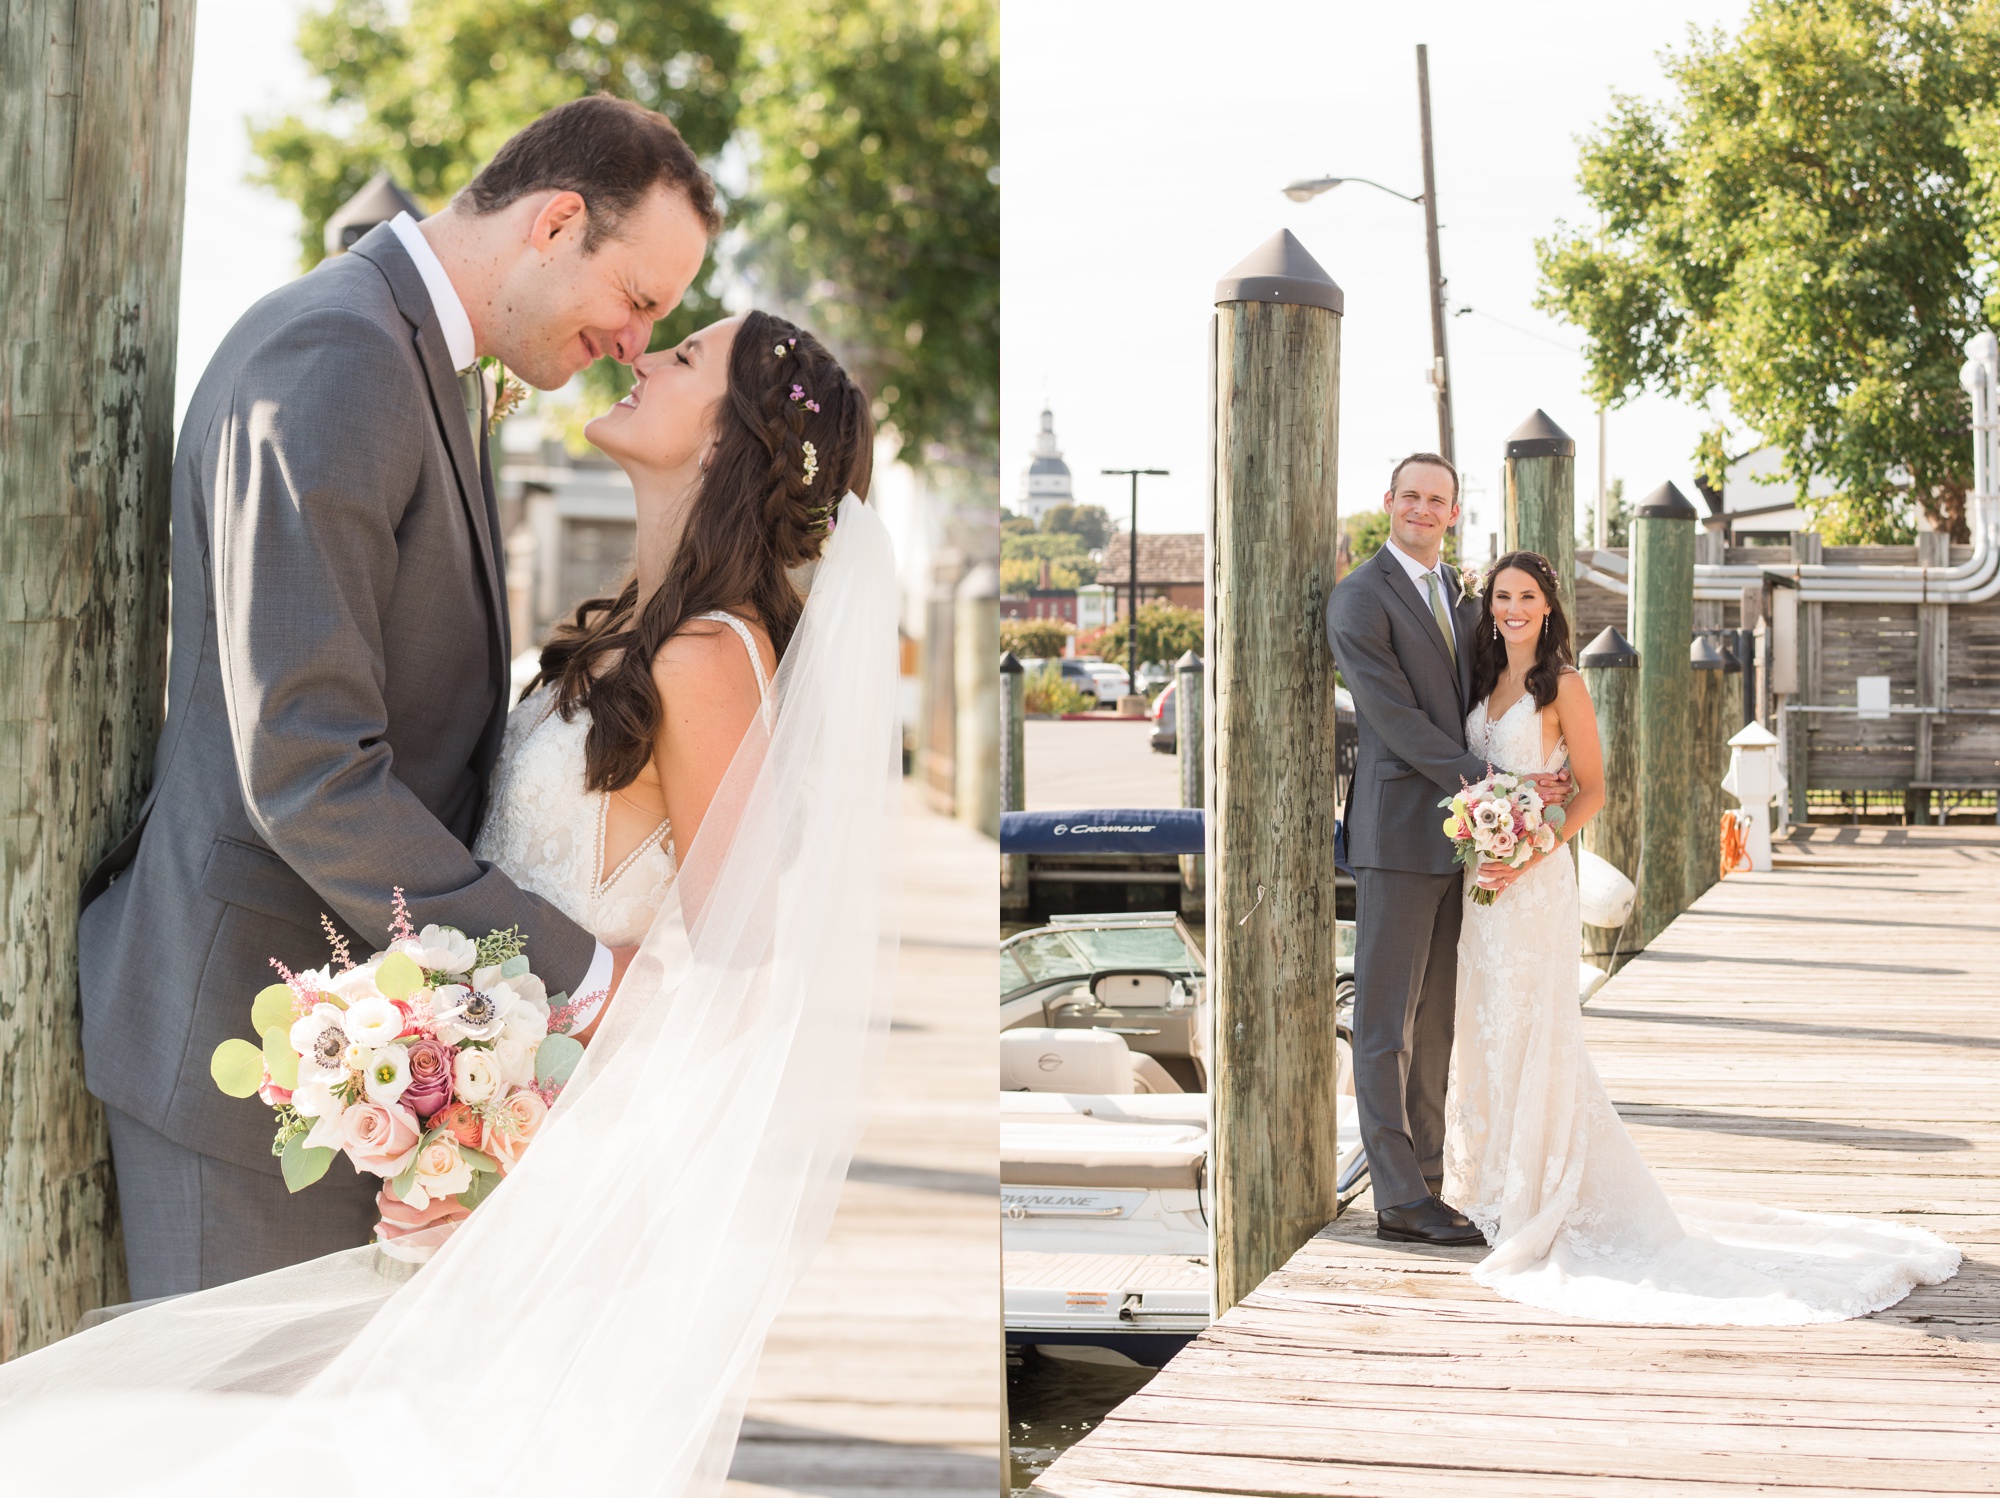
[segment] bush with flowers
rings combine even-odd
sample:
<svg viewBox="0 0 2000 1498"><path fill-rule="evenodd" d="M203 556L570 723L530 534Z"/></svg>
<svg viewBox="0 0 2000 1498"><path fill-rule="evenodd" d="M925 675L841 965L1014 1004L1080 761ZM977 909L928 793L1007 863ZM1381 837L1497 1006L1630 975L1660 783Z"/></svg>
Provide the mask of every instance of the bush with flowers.
<svg viewBox="0 0 2000 1498"><path fill-rule="evenodd" d="M261 1041L227 1040L214 1052L210 1070L222 1092L237 1097L257 1096L276 1111L274 1145L289 1190L300 1191L322 1177L337 1154L345 1153L357 1171L380 1176L378 1237L386 1247L422 1231L425 1250L468 1215L517 1161L582 1055L581 1043L560 1031L573 1012L532 973L518 928L475 939L447 926L412 927L400 888L389 948L356 964L329 921L333 956L325 967L295 973L272 959L283 980L260 991L251 1004L251 1023Z"/></svg>

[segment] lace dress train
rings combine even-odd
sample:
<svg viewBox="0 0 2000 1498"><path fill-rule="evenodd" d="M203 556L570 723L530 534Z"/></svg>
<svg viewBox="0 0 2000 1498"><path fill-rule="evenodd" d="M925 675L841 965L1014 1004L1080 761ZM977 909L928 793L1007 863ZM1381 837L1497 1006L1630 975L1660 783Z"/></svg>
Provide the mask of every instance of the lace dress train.
<svg viewBox="0 0 2000 1498"><path fill-rule="evenodd" d="M1474 1279L1510 1300L1591 1320L1690 1325L1780 1325L1848 1319L1893 1305L1917 1285L1941 1283L1957 1270L1960 1253L1928 1231L1897 1223L1663 1194L1614 1108L1584 1046L1576 974L1580 927L1574 861L1560 857L1543 860L1489 907L1466 899L1459 947L1456 1034L1447 1105L1446 1198L1479 1226L1494 1250L1474 1269ZM1541 716L1525 696L1493 723L1480 703L1468 719L1468 744L1498 768L1547 773L1564 763L1563 745L1543 756Z"/></svg>

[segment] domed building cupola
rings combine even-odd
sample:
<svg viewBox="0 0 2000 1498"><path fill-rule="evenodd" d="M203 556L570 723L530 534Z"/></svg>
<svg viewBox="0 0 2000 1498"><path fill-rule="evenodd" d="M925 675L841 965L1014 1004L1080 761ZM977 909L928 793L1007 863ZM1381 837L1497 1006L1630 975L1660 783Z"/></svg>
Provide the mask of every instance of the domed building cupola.
<svg viewBox="0 0 2000 1498"><path fill-rule="evenodd" d="M1031 461L1023 472L1020 497L1016 510L1039 525L1045 513L1054 506L1075 504L1071 472L1064 460L1054 432L1052 412L1046 405L1041 412L1040 430L1033 446Z"/></svg>

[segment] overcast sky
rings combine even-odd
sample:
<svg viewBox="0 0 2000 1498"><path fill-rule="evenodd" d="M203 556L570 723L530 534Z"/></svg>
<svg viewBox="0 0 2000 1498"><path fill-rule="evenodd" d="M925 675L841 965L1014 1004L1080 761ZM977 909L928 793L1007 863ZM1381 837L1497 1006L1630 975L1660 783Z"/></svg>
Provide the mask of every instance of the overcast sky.
<svg viewBox="0 0 2000 1498"><path fill-rule="evenodd" d="M1579 507L1595 493L1598 442L1575 331L1536 312L1534 242L1558 222L1595 223L1575 184L1578 139L1606 116L1613 91L1662 95L1659 49L1684 44L1689 23L1735 29L1746 7L1740 0L1663 0L1643 7L1546 1L1529 9L1457 2L1404 8L1323 0L1234 0L1228 7L1143 7L1058 0L1003 0L1003 262L1002 497L1013 503L1046 391L1080 498L1125 514L1129 480L1099 477L1102 467L1167 467L1171 478L1142 480L1140 529L1199 530L1203 521L1206 329L1215 280L1278 229L1290 228L1345 291L1339 463L1341 511L1377 503L1396 458L1436 444L1422 209L1355 183L1295 205L1278 188L1301 175L1366 176L1413 196L1421 191L1414 44L1428 42L1443 262L1451 305L1477 309L1449 322L1458 452L1481 529L1493 524L1503 439L1539 405L1577 440ZM1608 416L1609 473L1640 494L1671 478L1692 495L1690 453L1704 422L1701 412L1649 397Z"/></svg>

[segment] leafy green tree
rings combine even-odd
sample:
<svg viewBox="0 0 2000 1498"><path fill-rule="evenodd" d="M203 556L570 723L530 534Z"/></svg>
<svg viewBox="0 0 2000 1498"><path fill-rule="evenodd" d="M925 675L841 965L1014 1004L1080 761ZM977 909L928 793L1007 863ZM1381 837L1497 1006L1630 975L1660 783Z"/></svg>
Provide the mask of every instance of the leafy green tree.
<svg viewBox="0 0 2000 1498"><path fill-rule="evenodd" d="M1609 503L1606 531L1607 536L1606 545L1610 547L1622 547L1629 544L1629 528L1632 506L1626 495L1623 477L1609 481L1607 496ZM1595 528L1595 516L1591 509L1580 507L1577 518L1577 541L1580 546L1594 546Z"/></svg>
<svg viewBox="0 0 2000 1498"><path fill-rule="evenodd" d="M758 0L750 28L755 69L743 86L743 119L755 134L753 204L747 223L759 269L850 357L910 460L928 458L987 473L998 462L999 256L998 15L992 0Z"/></svg>
<svg viewBox="0 0 2000 1498"><path fill-rule="evenodd" d="M1017 596L1042 586L1042 560L1022 558L1012 559L1003 558L1000 564L1002 594ZM1075 562L1051 560L1047 563L1049 570L1048 587L1056 589L1076 589L1084 581Z"/></svg>
<svg viewBox="0 0 2000 1498"><path fill-rule="evenodd" d="M1037 528L1033 520L1003 508L1000 517L1000 529L1003 536L1033 534Z"/></svg>
<svg viewBox="0 0 2000 1498"><path fill-rule="evenodd" d="M1389 519L1386 511L1379 507L1350 514L1341 524L1349 539L1353 565L1357 566L1369 559L1387 542L1389 535Z"/></svg>
<svg viewBox="0 0 2000 1498"><path fill-rule="evenodd" d="M1053 505L1043 516L1040 528L1043 532L1071 534L1080 537L1086 550L1098 550L1106 546L1113 531L1112 522L1107 512L1100 505Z"/></svg>
<svg viewBox="0 0 2000 1498"><path fill-rule="evenodd" d="M1001 537L1003 585L1007 576L1006 568L1012 564L1026 565L1038 576L1040 561L1046 560L1059 565L1072 581L1052 585L1073 587L1096 580L1098 565L1090 559L1086 538L1072 533L1043 531L1017 531Z"/></svg>
<svg viewBox="0 0 2000 1498"><path fill-rule="evenodd" d="M1659 107L1625 96L1583 146L1579 184L1603 217L1601 233L1559 229L1539 244L1543 309L1572 320L1586 334L1591 395L1614 406L1648 389L1719 408L1783 453L1784 473L1831 539L1890 538L1905 531L1911 503L1963 538L1970 410L1955 377L1990 273L1974 260L1976 173L1958 133L1966 117L1989 118L2000 80L2000 34L1991 5L1968 0L1756 0L1738 38L1691 33L1687 48L1664 59L1674 96ZM1698 457L1707 483L1717 483L1725 448L1757 445L1713 432ZM1808 500L1805 487L1817 477L1832 481L1836 497Z"/></svg>
<svg viewBox="0 0 2000 1498"><path fill-rule="evenodd" d="M1137 643L1139 663L1172 663L1189 650L1200 654L1204 649L1204 623L1202 610L1182 608L1160 600L1149 600L1141 603L1138 613ZM1128 659L1127 620L1122 619L1097 634L1093 649L1106 660L1122 663Z"/></svg>

